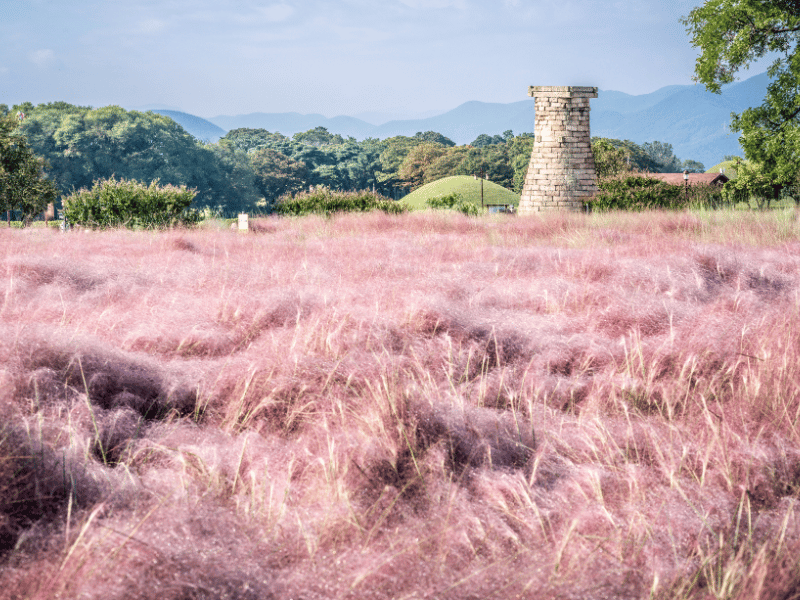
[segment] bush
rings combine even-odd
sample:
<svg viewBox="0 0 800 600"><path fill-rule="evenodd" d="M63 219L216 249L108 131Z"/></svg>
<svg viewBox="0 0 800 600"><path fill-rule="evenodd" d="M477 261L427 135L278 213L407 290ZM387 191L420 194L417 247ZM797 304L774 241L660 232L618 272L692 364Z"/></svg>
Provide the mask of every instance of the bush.
<svg viewBox="0 0 800 600"><path fill-rule="evenodd" d="M598 184L599 192L588 200L593 210L604 211L615 210L642 211L656 209L678 210L698 207L714 208L722 202L722 191L709 185L693 185L686 188L643 176L630 176L611 177L600 180Z"/></svg>
<svg viewBox="0 0 800 600"><path fill-rule="evenodd" d="M281 197L276 204L274 211L279 214L290 216L301 216L311 214L322 214L329 216L338 212L368 212L374 210L381 210L390 214L398 214L406 212L409 208L404 204L396 202L380 194L368 191L352 192L333 191L326 187L319 187L309 192L300 192L296 194L288 194Z"/></svg>
<svg viewBox="0 0 800 600"><path fill-rule="evenodd" d="M127 227L132 228L163 228L178 225L189 225L197 223L200 217L196 212L188 210L197 192L184 186L159 186L157 180L152 182L149 186L134 180L108 178L95 181L91 191L83 188L63 200L65 218L72 224L95 228Z"/></svg>
<svg viewBox="0 0 800 600"><path fill-rule="evenodd" d="M481 213L476 205L463 199L460 194L454 192L444 196L430 198L425 202L430 208L439 210L446 209L456 210L468 216L476 216Z"/></svg>

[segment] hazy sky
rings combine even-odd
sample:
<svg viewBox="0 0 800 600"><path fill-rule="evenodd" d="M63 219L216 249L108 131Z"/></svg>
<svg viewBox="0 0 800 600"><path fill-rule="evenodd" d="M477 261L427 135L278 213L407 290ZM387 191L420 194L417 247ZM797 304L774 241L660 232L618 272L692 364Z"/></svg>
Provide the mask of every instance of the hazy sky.
<svg viewBox="0 0 800 600"><path fill-rule="evenodd" d="M0 0L0 103L65 101L93 107L116 103L127 107L162 104L205 117L256 112L316 112L329 116L373 111L408 116L429 111L451 109L468 100L506 103L526 99L527 85L588 85L635 94L647 93L669 84L690 84L696 55L680 21L700 0L321 0L13 0Z"/></svg>

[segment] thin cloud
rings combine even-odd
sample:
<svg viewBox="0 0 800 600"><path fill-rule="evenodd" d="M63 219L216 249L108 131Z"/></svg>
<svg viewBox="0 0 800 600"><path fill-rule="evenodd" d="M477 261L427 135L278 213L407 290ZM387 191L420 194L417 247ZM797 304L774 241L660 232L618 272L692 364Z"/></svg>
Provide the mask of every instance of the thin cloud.
<svg viewBox="0 0 800 600"><path fill-rule="evenodd" d="M296 12L294 7L285 3L279 3L266 6L254 6L227 8L222 9L218 8L200 10L184 15L184 19L190 19L198 22L218 25L224 23L233 24L237 26L247 26L256 27L260 25L286 22L294 16Z"/></svg>
<svg viewBox="0 0 800 600"><path fill-rule="evenodd" d="M140 22L138 28L138 32L144 34L149 35L156 34L160 33L166 29L167 24L163 20L157 19L147 19Z"/></svg>
<svg viewBox="0 0 800 600"><path fill-rule="evenodd" d="M466 2L463 0L400 0L401 3L411 8L418 9L437 9L453 7L453 8L462 9L466 8Z"/></svg>
<svg viewBox="0 0 800 600"><path fill-rule="evenodd" d="M263 19L268 22L282 22L287 20L294 15L295 9L291 6L287 4L276 4L264 7L260 7L256 9Z"/></svg>
<svg viewBox="0 0 800 600"><path fill-rule="evenodd" d="M41 49L33 52L29 54L29 60L41 68L47 67L50 64L55 60L55 53L50 49Z"/></svg>

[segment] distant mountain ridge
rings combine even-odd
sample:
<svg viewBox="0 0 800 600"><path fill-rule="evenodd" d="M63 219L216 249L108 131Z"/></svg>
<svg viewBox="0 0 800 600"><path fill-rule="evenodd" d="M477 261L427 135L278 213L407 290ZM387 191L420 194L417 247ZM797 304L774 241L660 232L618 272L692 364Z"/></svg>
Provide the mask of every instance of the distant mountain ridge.
<svg viewBox="0 0 800 600"><path fill-rule="evenodd" d="M179 111L159 109L154 109L152 112L169 117L179 124L189 133L199 140L204 142L215 143L228 132L226 130L211 122L200 117Z"/></svg>
<svg viewBox="0 0 800 600"><path fill-rule="evenodd" d="M591 132L593 136L628 139L639 144L656 140L672 144L675 154L682 159L698 160L708 167L721 161L727 154L741 154L738 136L728 130L731 112L740 112L748 107L761 105L770 78L764 73L724 87L722 95L712 94L699 85L670 85L648 94L632 95L616 91L600 91L598 98L591 101ZM221 132L241 127L262 128L289 136L319 126L325 126L329 131L361 140L370 137L381 139L397 135L411 136L420 131L436 131L450 138L458 144L468 144L483 133L496 135L510 129L516 133L533 132L535 115L533 99L527 99L507 104L470 101L442 114L422 119L394 120L376 126L354 117L342 116L328 118L318 114L280 113L256 113L234 116L218 116L206 120L183 113L176 113L183 121L173 117L197 138L211 141L209 124ZM206 124L196 133L187 116ZM161 114L171 115L174 111L157 110Z"/></svg>

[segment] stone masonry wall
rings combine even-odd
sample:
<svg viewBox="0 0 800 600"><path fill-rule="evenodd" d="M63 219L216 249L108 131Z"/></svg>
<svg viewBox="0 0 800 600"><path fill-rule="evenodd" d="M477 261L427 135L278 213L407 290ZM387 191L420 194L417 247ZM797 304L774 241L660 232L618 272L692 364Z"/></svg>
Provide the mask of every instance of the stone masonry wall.
<svg viewBox="0 0 800 600"><path fill-rule="evenodd" d="M597 87L530 86L529 95L535 97L535 140L519 206L519 214L528 214L548 210L581 210L583 206L582 199L591 196L597 191L595 166L591 146L590 136L589 99L597 97Z"/></svg>

